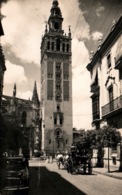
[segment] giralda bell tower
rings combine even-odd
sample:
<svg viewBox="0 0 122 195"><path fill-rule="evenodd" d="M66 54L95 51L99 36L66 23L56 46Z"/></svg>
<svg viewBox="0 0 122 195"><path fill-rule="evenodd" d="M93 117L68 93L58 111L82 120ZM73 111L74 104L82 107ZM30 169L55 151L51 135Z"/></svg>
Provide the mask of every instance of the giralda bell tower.
<svg viewBox="0 0 122 195"><path fill-rule="evenodd" d="M42 150L44 150L48 153L55 153L58 151L68 150L72 144L72 86L72 60L71 55L72 57L71 50L71 37L70 26L68 30L68 35L66 35L62 29L62 24L63 20L61 11L59 7L59 4L57 0L53 0L52 6L50 11L50 15L45 29L45 33L42 38L41 47L41 101L42 123Z"/></svg>

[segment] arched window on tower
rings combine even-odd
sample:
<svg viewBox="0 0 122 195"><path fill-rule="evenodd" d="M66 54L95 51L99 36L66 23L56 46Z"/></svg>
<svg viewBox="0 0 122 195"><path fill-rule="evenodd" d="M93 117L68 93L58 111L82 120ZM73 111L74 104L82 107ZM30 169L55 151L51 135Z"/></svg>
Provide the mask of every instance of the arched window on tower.
<svg viewBox="0 0 122 195"><path fill-rule="evenodd" d="M58 129L57 131L57 137L61 136L60 135L60 131Z"/></svg>
<svg viewBox="0 0 122 195"><path fill-rule="evenodd" d="M52 42L52 51L54 51L54 42Z"/></svg>
<svg viewBox="0 0 122 195"><path fill-rule="evenodd" d="M57 118L55 116L54 121L55 126L57 123Z"/></svg>
<svg viewBox="0 0 122 195"><path fill-rule="evenodd" d="M61 117L60 117L60 124L61 126L63 122L63 118Z"/></svg>
<svg viewBox="0 0 122 195"><path fill-rule="evenodd" d="M57 51L60 51L60 39L57 39L56 43L56 47Z"/></svg>
<svg viewBox="0 0 122 195"><path fill-rule="evenodd" d="M24 127L26 125L27 115L25 111L23 111L21 117L21 122L23 125Z"/></svg>
<svg viewBox="0 0 122 195"><path fill-rule="evenodd" d="M69 45L68 43L66 47L67 51L68 53L69 51Z"/></svg>
<svg viewBox="0 0 122 195"><path fill-rule="evenodd" d="M57 105L57 110L59 113L60 109L60 105Z"/></svg>
<svg viewBox="0 0 122 195"><path fill-rule="evenodd" d="M65 43L63 43L63 47L62 48L63 52L65 52Z"/></svg>
<svg viewBox="0 0 122 195"><path fill-rule="evenodd" d="M56 135L55 133L56 137L57 138L61 138L62 134L61 129L60 128L56 129L56 133L55 131Z"/></svg>
<svg viewBox="0 0 122 195"><path fill-rule="evenodd" d="M50 50L50 42L48 40L47 45L47 50Z"/></svg>

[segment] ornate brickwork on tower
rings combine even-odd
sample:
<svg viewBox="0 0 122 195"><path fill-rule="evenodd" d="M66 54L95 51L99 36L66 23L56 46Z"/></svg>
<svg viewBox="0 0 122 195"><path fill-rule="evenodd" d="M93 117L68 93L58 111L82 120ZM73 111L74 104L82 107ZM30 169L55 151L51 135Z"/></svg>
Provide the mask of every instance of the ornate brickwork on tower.
<svg viewBox="0 0 122 195"><path fill-rule="evenodd" d="M42 121L42 150L45 150L50 153L54 153L59 150L62 151L66 149L69 149L72 143L72 67L71 62L72 64L71 51L71 37L70 26L69 29L68 35L64 34L62 27L63 19L59 4L57 0L54 0L51 7L49 19L45 29L45 33L42 39L41 46L41 99Z"/></svg>

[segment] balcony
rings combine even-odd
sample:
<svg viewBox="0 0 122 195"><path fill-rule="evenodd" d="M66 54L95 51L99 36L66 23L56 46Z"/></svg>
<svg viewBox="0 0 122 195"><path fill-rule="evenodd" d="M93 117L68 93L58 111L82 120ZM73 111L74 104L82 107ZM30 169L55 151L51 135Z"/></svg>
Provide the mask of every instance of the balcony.
<svg viewBox="0 0 122 195"><path fill-rule="evenodd" d="M118 55L115 59L115 69L122 69L122 54Z"/></svg>
<svg viewBox="0 0 122 195"><path fill-rule="evenodd" d="M121 96L115 99L109 103L102 107L102 117L105 118L118 114L122 112L122 94Z"/></svg>

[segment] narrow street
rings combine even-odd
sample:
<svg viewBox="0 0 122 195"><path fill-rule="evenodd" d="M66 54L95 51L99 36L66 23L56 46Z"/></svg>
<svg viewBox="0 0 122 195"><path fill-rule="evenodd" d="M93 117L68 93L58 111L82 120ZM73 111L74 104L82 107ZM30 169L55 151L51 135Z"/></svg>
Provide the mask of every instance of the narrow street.
<svg viewBox="0 0 122 195"><path fill-rule="evenodd" d="M92 175L83 175L79 174L77 175L73 175L69 174L66 170L61 169L59 171L55 162L52 164L46 164L45 162L41 162L37 161L39 162L30 162L30 184L29 195L38 195L42 194L47 195L64 195L68 194L73 195L113 195L122 195L122 189L121 180L120 180L102 175L93 173Z"/></svg>

